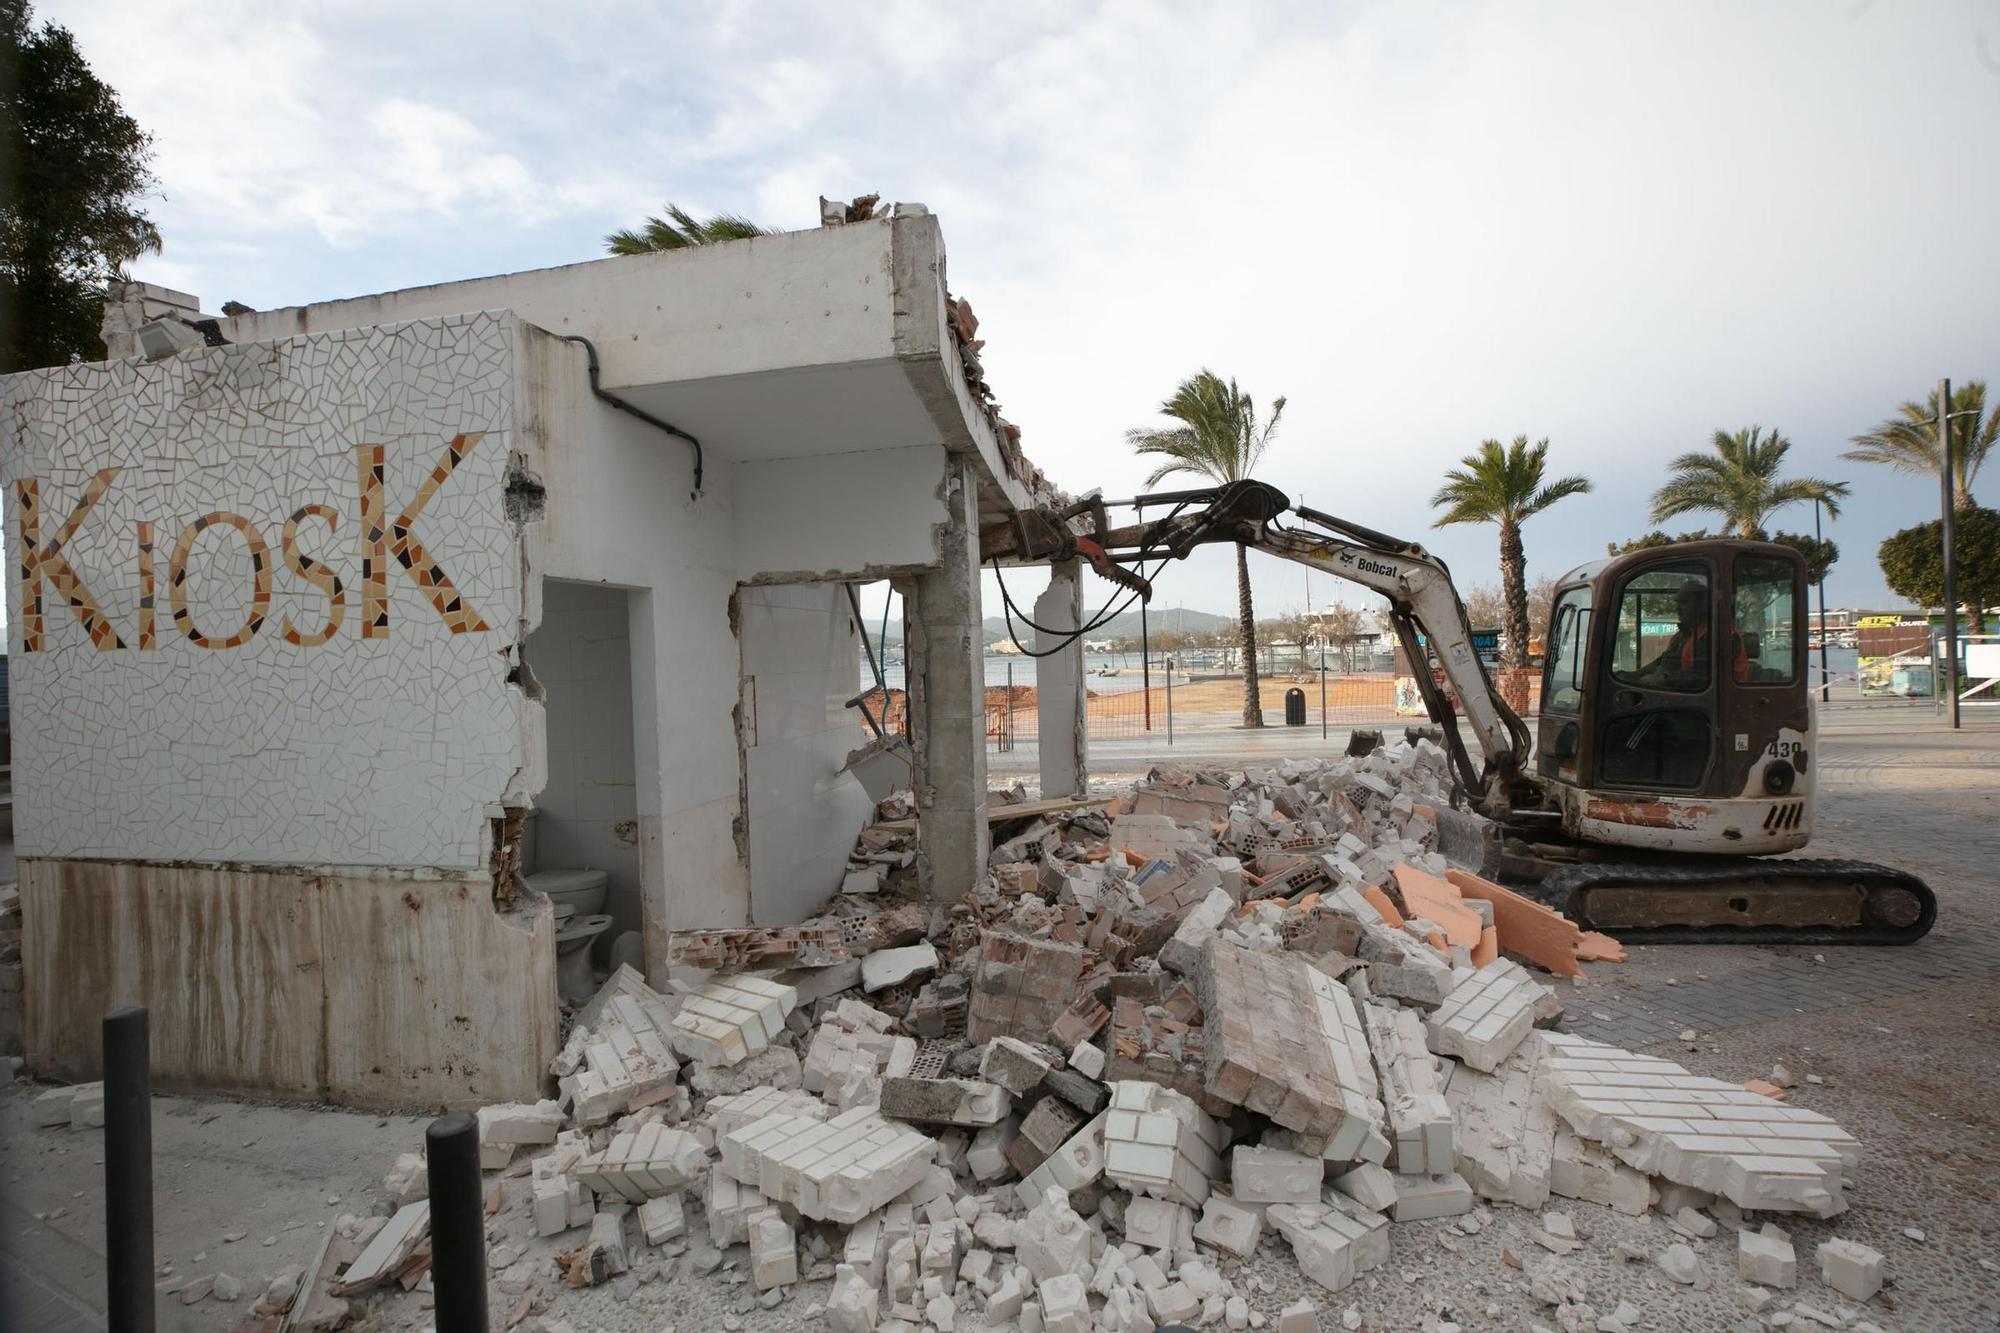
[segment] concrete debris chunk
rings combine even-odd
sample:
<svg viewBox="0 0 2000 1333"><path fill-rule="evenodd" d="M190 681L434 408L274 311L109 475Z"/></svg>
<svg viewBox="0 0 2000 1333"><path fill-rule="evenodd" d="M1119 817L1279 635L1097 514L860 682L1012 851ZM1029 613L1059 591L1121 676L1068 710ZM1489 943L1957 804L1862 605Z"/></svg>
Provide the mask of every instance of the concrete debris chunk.
<svg viewBox="0 0 2000 1333"><path fill-rule="evenodd" d="M1014 1096L1023 1096L1040 1084L1054 1068L1053 1060L1035 1047L1015 1037L995 1037L982 1052L979 1069L980 1077L997 1084Z"/></svg>
<svg viewBox="0 0 2000 1333"><path fill-rule="evenodd" d="M104 1085L99 1081L77 1086L69 1103L69 1123L74 1128L102 1128L105 1122L104 1097Z"/></svg>
<svg viewBox="0 0 2000 1333"><path fill-rule="evenodd" d="M1320 1198L1324 1165L1319 1157L1274 1148L1239 1144L1232 1149L1230 1189L1234 1198L1247 1203L1316 1203Z"/></svg>
<svg viewBox="0 0 2000 1333"><path fill-rule="evenodd" d="M1061 1020L1077 996L1084 955L1082 947L1053 940L1032 939L1008 932L990 931L982 935L969 999L966 1030L969 1041L982 1044L998 1036L1014 1036L1031 1041L1041 1040ZM1060 1048L1089 1037L1090 1031L1071 1037L1067 1032L1054 1040Z"/></svg>
<svg viewBox="0 0 2000 1333"><path fill-rule="evenodd" d="M1608 1147L1579 1138L1565 1125L1559 1124L1553 1139L1549 1178L1551 1194L1599 1204L1631 1216L1644 1215L1653 1204L1655 1192L1649 1176L1621 1162ZM1459 1079L1454 1075L1453 1087Z"/></svg>
<svg viewBox="0 0 2000 1333"><path fill-rule="evenodd" d="M1518 963L1498 958L1462 979L1425 1024L1431 1049L1441 1055L1454 1057L1482 1072L1494 1072L1536 1025L1536 1006L1551 989L1535 981Z"/></svg>
<svg viewBox="0 0 2000 1333"><path fill-rule="evenodd" d="M720 1141L726 1175L745 1182L769 1198L790 1204L808 1218L849 1224L856 1223L917 1183L932 1167L936 1144L921 1132L885 1119L872 1108L858 1107L824 1121L775 1114L733 1131Z"/></svg>
<svg viewBox="0 0 2000 1333"><path fill-rule="evenodd" d="M1291 1247L1303 1275L1329 1291L1343 1291L1357 1276L1386 1262L1390 1252L1389 1239L1382 1217L1371 1214L1372 1222L1326 1205L1278 1204L1267 1209L1267 1219Z"/></svg>
<svg viewBox="0 0 2000 1333"><path fill-rule="evenodd" d="M868 954L862 961L862 985L864 991L871 994L935 973L941 963L935 947L926 941L902 948L884 949Z"/></svg>
<svg viewBox="0 0 2000 1333"><path fill-rule="evenodd" d="M1026 1267L1037 1285L1067 1273L1083 1280L1090 1276L1091 1231L1070 1205L1067 1194L1058 1187L1050 1187L1015 1227L1015 1250L1018 1261Z"/></svg>
<svg viewBox="0 0 2000 1333"><path fill-rule="evenodd" d="M784 1029L784 1019L796 1006L797 990L750 975L716 977L684 997L670 1028L674 1049L703 1065L732 1066L766 1048Z"/></svg>
<svg viewBox="0 0 2000 1333"><path fill-rule="evenodd" d="M1368 1210L1379 1213L1387 1212L1395 1206L1398 1197L1394 1174L1384 1167L1370 1163L1363 1163L1329 1181L1332 1188Z"/></svg>
<svg viewBox="0 0 2000 1333"><path fill-rule="evenodd" d="M1212 1182L1223 1174L1219 1152L1226 1140L1225 1132L1187 1097L1152 1083L1121 1081L1112 1086L1112 1103L1104 1118L1104 1174L1126 1189L1198 1208L1206 1201Z"/></svg>
<svg viewBox="0 0 2000 1333"><path fill-rule="evenodd" d="M51 1089L36 1096L32 1105L34 1123L40 1127L67 1126L71 1119L71 1105L78 1091L77 1087L70 1086Z"/></svg>
<svg viewBox="0 0 2000 1333"><path fill-rule="evenodd" d="M1201 1216L1193 1228L1192 1236L1194 1240L1225 1251L1242 1259L1248 1259L1255 1251L1262 1237L1264 1220L1263 1210L1253 1207L1239 1206L1227 1193L1213 1189L1203 1207Z"/></svg>
<svg viewBox="0 0 2000 1333"><path fill-rule="evenodd" d="M1455 1167L1455 1135L1453 1111L1440 1090L1436 1064L1425 1043L1423 1022L1413 1010L1371 1003L1362 1006L1362 1018L1379 1079L1392 1143L1391 1164L1398 1173L1425 1174L1448 1172Z"/></svg>
<svg viewBox="0 0 2000 1333"><path fill-rule="evenodd" d="M824 1102L802 1090L759 1087L740 1093L713 1097L707 1103L704 1114L710 1130L717 1140L740 1127L770 1115L781 1114L810 1119L826 1119L829 1113Z"/></svg>
<svg viewBox="0 0 2000 1333"><path fill-rule="evenodd" d="M1841 1294L1856 1302L1867 1301L1879 1291L1883 1283L1884 1255L1868 1246L1845 1238L1833 1238L1819 1244L1816 1253L1823 1280Z"/></svg>
<svg viewBox="0 0 2000 1333"><path fill-rule="evenodd" d="M374 1235L332 1288L332 1295L343 1297L369 1290L390 1277L430 1231L430 1203L424 1200L401 1207Z"/></svg>
<svg viewBox="0 0 2000 1333"><path fill-rule="evenodd" d="M647 1244L657 1246L679 1238L686 1233L683 1199L680 1194L664 1194L653 1198L640 1205L636 1214L639 1225Z"/></svg>
<svg viewBox="0 0 2000 1333"><path fill-rule="evenodd" d="M1199 976L1199 995L1207 1023L1204 1087L1221 1101L1260 1113L1299 1133L1301 1149L1335 1160L1384 1160L1388 1151L1367 1045L1352 999L1344 988L1305 962L1290 956L1254 953L1216 938L1207 943Z"/></svg>
<svg viewBox="0 0 2000 1333"><path fill-rule="evenodd" d="M1017 1185L1016 1193L1023 1203L1031 1205L1053 1186L1068 1195L1097 1182L1105 1174L1106 1152L1105 1127L1109 1111L1092 1120L1049 1156Z"/></svg>
<svg viewBox="0 0 2000 1333"><path fill-rule="evenodd" d="M581 1159L570 1171L574 1179L599 1197L636 1203L664 1194L679 1192L696 1183L708 1166L708 1155L694 1135L653 1122L635 1131L617 1132L604 1150Z"/></svg>
<svg viewBox="0 0 2000 1333"><path fill-rule="evenodd" d="M1398 1223L1459 1215L1471 1211L1474 1203L1473 1191L1457 1173L1415 1176L1397 1173L1392 1177L1397 1191L1397 1199L1390 1216Z"/></svg>
<svg viewBox="0 0 2000 1333"><path fill-rule="evenodd" d="M1557 1118L1548 1103L1546 1076L1537 1051L1517 1051L1490 1074L1461 1065L1452 1068L1444 1095L1455 1116L1456 1170L1480 1196L1531 1210L1541 1209L1552 1189ZM1643 1210L1644 1178L1638 1177Z"/></svg>
<svg viewBox="0 0 2000 1333"><path fill-rule="evenodd" d="M541 1145L553 1143L567 1119L560 1105L554 1101L544 1100L533 1104L511 1103L481 1107L477 1113L480 1143Z"/></svg>
<svg viewBox="0 0 2000 1333"><path fill-rule="evenodd" d="M1576 1134L1608 1145L1620 1160L1636 1169L1721 1196L1743 1209L1809 1212L1825 1218L1844 1209L1843 1187L1858 1158L1858 1142L1828 1118L1806 1109L1788 1106L1731 1084L1691 1074L1667 1060L1635 1054L1566 1034L1543 1032L1537 1038L1547 1044L1552 1103Z"/></svg>
<svg viewBox="0 0 2000 1333"><path fill-rule="evenodd" d="M847 962L851 956L836 926L803 926L678 930L667 933L666 954L667 964L717 971L794 966L816 968Z"/></svg>

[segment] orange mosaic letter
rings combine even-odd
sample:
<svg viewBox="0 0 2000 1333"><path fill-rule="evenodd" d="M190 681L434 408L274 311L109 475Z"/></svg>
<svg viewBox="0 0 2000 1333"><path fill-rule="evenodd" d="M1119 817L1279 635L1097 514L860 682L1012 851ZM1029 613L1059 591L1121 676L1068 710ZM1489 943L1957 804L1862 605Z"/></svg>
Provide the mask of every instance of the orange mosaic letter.
<svg viewBox="0 0 2000 1333"><path fill-rule="evenodd" d="M154 525L148 521L139 521L136 525L136 541L139 559L138 646L141 651L157 648L155 624L155 597L156 565Z"/></svg>
<svg viewBox="0 0 2000 1333"><path fill-rule="evenodd" d="M383 496L385 447L377 444L357 447L361 496L362 634L364 638L386 637L388 630L387 556L392 553L425 592L452 633L484 632L490 629L411 532L415 520L460 463L483 438L483 432L457 435L409 505L391 521L384 522L386 507Z"/></svg>
<svg viewBox="0 0 2000 1333"><path fill-rule="evenodd" d="M20 598L23 652L38 652L43 646L42 582L46 577L59 597L73 610L98 650L124 648L124 644L90 592L63 555L63 547L74 537L91 508L104 496L121 469L105 468L95 475L77 506L46 545L41 544L38 484L33 478L16 480L16 492L20 518L19 548L22 553L20 572Z"/></svg>
<svg viewBox="0 0 2000 1333"><path fill-rule="evenodd" d="M300 646L316 646L333 639L344 619L345 597L342 581L324 564L303 553L298 546L298 524L305 518L315 516L326 519L330 531L337 530L338 512L330 506L309 503L295 512L284 524L281 549L288 569L319 589L329 600L328 618L322 630L312 634L301 633L287 614L282 624L282 636L287 642Z"/></svg>
<svg viewBox="0 0 2000 1333"><path fill-rule="evenodd" d="M188 526L179 537L169 562L169 589L173 618L178 628L197 646L212 649L234 648L249 642L260 629L268 613L272 592L272 572L267 543L253 523L240 515L218 511L201 516ZM253 597L249 614L244 624L227 639L217 640L204 635L195 624L187 605L186 582L189 559L195 540L213 525L231 527L243 535L251 555L253 571Z"/></svg>

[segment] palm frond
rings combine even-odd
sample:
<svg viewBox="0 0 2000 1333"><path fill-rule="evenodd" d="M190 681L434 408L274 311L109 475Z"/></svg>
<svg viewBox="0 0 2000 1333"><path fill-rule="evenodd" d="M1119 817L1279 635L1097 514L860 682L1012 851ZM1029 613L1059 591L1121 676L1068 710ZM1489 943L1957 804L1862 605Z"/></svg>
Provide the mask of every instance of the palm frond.
<svg viewBox="0 0 2000 1333"><path fill-rule="evenodd" d="M615 255L629 255L670 251L770 234L769 230L739 214L721 213L702 222L678 204L668 202L664 216L648 216L639 230L622 229L606 236L607 251Z"/></svg>

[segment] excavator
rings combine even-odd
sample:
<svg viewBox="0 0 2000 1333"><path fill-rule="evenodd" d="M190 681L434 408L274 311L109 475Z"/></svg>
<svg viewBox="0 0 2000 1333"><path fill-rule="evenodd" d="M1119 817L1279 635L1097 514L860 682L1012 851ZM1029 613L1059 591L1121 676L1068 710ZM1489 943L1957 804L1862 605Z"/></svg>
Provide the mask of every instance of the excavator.
<svg viewBox="0 0 2000 1333"><path fill-rule="evenodd" d="M1086 560L1102 576L1149 599L1153 571L1207 543L1233 542L1349 581L1387 598L1392 623L1453 774L1452 810L1439 810L1440 848L1449 859L1560 911L1579 925L1638 943L1903 944L1924 936L1936 919L1935 895L1917 876L1866 862L1785 857L1813 835L1815 716L1806 658L1804 559L1793 548L1748 540L1706 540L1645 549L1571 569L1553 589L1538 722L1533 733L1490 678L1448 568L1422 546L1290 501L1272 485L1248 480L1108 502L1095 492L1063 508L1024 511L981 533L982 558L996 563ZM1141 521L1111 528L1107 511L1129 506Z"/></svg>

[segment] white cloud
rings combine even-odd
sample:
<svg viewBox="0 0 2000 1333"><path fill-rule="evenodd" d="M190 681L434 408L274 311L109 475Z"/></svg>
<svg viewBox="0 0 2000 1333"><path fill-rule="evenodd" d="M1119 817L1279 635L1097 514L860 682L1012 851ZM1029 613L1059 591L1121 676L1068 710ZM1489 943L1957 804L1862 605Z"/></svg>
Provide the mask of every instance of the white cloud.
<svg viewBox="0 0 2000 1333"><path fill-rule="evenodd" d="M1972 0L1835 8L1809 3L1263 5L846 5L340 8L276 13L250 0L48 1L159 143L160 215L178 282L202 292L216 272L298 283L298 237L345 247L317 260L327 294L582 258L604 232L673 201L807 227L819 192L926 201L944 222L954 286L980 310L990 376L1032 454L1068 487L1131 491L1144 473L1120 440L1183 375L1206 363L1292 405L1266 474L1288 492L1430 543L1476 582L1493 577L1490 532L1427 529L1439 471L1486 436L1550 436L1557 466L1595 475L1600 489L1528 527L1534 566L1559 568L1637 530L1664 460L1724 425L1777 424L1795 437L1800 467L1854 477L1840 442L1943 373L2000 378L2000 256L1989 237L2000 194L2000 109L2000 20ZM1885 532L1925 516L1931 493L1919 480L1871 475L1833 535L1847 548L1833 596L1880 597L1870 555ZM1163 598L1228 609L1233 562L1207 556L1165 576ZM411 275L397 263L425 244L455 268ZM1294 574L1271 571L1274 599L1300 600Z"/></svg>

